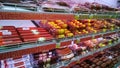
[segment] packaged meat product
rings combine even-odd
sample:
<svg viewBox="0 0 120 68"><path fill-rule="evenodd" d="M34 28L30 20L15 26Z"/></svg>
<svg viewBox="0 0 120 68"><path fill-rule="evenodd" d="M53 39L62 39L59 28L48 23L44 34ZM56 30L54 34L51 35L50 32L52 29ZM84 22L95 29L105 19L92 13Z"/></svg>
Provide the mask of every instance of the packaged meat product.
<svg viewBox="0 0 120 68"><path fill-rule="evenodd" d="M26 28L22 27L24 28L17 28L17 29L19 32L21 37L24 42L33 42L42 41L54 39L53 38L51 34L48 33L50 32L47 32L44 28L38 27L39 28L35 27L30 27L28 28L24 27Z"/></svg>
<svg viewBox="0 0 120 68"><path fill-rule="evenodd" d="M64 48L60 49L57 49L57 52L59 56L60 56L62 60L66 60L71 58L75 56L74 55L70 49L68 48Z"/></svg>

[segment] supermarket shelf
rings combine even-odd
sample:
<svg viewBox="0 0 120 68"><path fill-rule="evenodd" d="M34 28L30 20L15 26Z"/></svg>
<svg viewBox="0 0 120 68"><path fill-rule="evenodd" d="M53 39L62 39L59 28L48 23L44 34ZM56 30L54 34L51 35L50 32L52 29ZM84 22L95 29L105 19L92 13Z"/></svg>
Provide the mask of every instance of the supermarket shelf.
<svg viewBox="0 0 120 68"><path fill-rule="evenodd" d="M9 47L0 47L0 60L3 59L14 57L18 57L22 55L30 54L37 53L43 51L47 51L51 49L54 49L56 46L55 42L52 40L51 41L41 42L31 43L27 43L14 46L11 47L13 48ZM45 48L48 47L47 49Z"/></svg>
<svg viewBox="0 0 120 68"><path fill-rule="evenodd" d="M81 35L76 36L68 38L58 39L56 39L60 41L58 42L63 42L73 40L80 39L89 38L89 39L98 37L99 35L99 37L103 36L107 36L108 35L113 34L120 31L119 29L115 29L117 30L103 32L94 33Z"/></svg>
<svg viewBox="0 0 120 68"><path fill-rule="evenodd" d="M25 12L21 11L23 12L17 11L11 11L7 10L9 11L4 10L0 10L0 19L3 20L7 20L5 19L9 20L13 19L11 20L22 20L20 19L25 20L41 20L39 19L44 20L48 20L53 19L54 20L58 19L65 20L73 20L74 19L74 15L71 13L56 13L42 12Z"/></svg>
<svg viewBox="0 0 120 68"><path fill-rule="evenodd" d="M10 45L0 46L0 53L3 53L15 51L25 49L37 47L39 46L43 46L51 44L55 44L55 41L53 40L48 40L50 41L40 42L29 42L31 43L27 42L23 43L19 43L15 45L16 44L12 45L13 44Z"/></svg>
<svg viewBox="0 0 120 68"><path fill-rule="evenodd" d="M59 19L64 20L68 19L66 20L80 19L106 19L110 18L108 19L115 18L120 18L120 12L107 12L99 13L101 12L96 13L88 12L84 13L86 12L74 13L62 13L48 12L37 12L27 11L29 12L25 11L21 11L7 10L8 11L4 10L0 10L0 19L4 20L5 19L22 20L20 19L27 20L25 19L30 20L43 19L48 20L53 19L54 20Z"/></svg>
<svg viewBox="0 0 120 68"><path fill-rule="evenodd" d="M105 47L95 50L97 49L92 50L94 51L89 52L86 54L80 55L75 57L70 60L64 61L62 61L58 63L51 65L51 68L59 68L63 66L67 66L71 63L75 61L78 61L83 58L94 54L98 52L102 51L106 49L117 45L120 44L120 38L118 41L113 43L113 44L105 46Z"/></svg>
<svg viewBox="0 0 120 68"><path fill-rule="evenodd" d="M21 6L25 7L23 6L34 7L38 7L34 4L30 5L31 4L27 4L17 3L18 4L14 3L3 3L1 4L6 5L15 6L13 7L17 6Z"/></svg>
<svg viewBox="0 0 120 68"><path fill-rule="evenodd" d="M1 3L4 5L2 7L1 10L7 11L11 9L5 9L7 10L2 9L3 8L6 6L11 7L15 10L12 11L20 12L19 11L23 12L20 10L16 10L21 7L25 9L24 10L32 9L34 10L24 11L25 12L30 12L31 11L35 13L41 13L42 12L43 13L44 12L41 7L36 5L37 4L33 4L27 3L28 4L20 3ZM107 14L112 15L110 14L115 14L119 15L120 13L120 11L114 11L116 10L110 11L101 11L103 10L99 11L77 11L77 12L70 10L64 9L63 11L59 10L50 10L50 12L48 13L64 13L65 14L66 13L71 14L69 13L74 14ZM49 11L49 10L45 10L48 11ZM45 13L47 13L46 11Z"/></svg>
<svg viewBox="0 0 120 68"><path fill-rule="evenodd" d="M82 39L88 40L89 39L97 37L98 35L100 37L106 35L107 34L108 35L113 34L120 31L118 28L117 30L104 32L100 33L92 34L88 34L83 36L82 34L82 36L78 36L70 38L59 39L59 42L57 38L57 40L54 39L49 41L42 42L30 43L26 43L17 45L14 47L13 45L12 49L10 45L10 47L2 46L0 48L0 59L3 59L13 57L19 56L27 54L41 52L41 51L45 51L47 50L43 47L46 46L48 47L49 45L51 49L52 49L56 48L56 44L59 43L70 41L71 42L73 40L80 39L82 42ZM68 45L71 43L67 44ZM85 38L89 38L87 39Z"/></svg>
<svg viewBox="0 0 120 68"><path fill-rule="evenodd" d="M99 33L91 33L92 34L78 35L78 36L70 37L70 38L55 39L58 40L56 42L59 45L60 44L60 47L63 47L67 45L71 44L71 41L81 41L82 42L83 41L89 40L93 38L98 38L102 36L108 36L108 35L111 35L116 33L120 31L119 29L118 30L114 30L115 31L99 32ZM61 44L60 44L61 43ZM64 44L65 43L65 44Z"/></svg>
<svg viewBox="0 0 120 68"><path fill-rule="evenodd" d="M116 18L120 18L120 13L118 12L108 12L98 13L100 12L96 13L95 12L93 13L82 13L74 14L75 16L74 15L75 19L109 19Z"/></svg>
<svg viewBox="0 0 120 68"><path fill-rule="evenodd" d="M110 14L115 14L120 12L120 11L113 11L115 10L111 11L101 11L103 10L99 11L78 11L76 12L68 10L62 10L64 11L58 10L50 10L50 11L49 13L74 13L87 14L107 14L105 13ZM4 7L5 6L9 5L11 7L12 5L12 7L16 9L14 11L18 11L20 10L16 10L17 8L22 7L22 8L29 7L29 8L32 7L33 9L33 6L35 10L32 12L44 12L42 9L41 11L42 8L41 7L34 4L24 4L16 3L18 4L14 3L2 3L4 6L2 6L3 9ZM47 10L44 11L49 11L49 10ZM27 9L28 8L25 9L26 11ZM39 9L37 9L38 7ZM29 12L28 10L27 12ZM1 8L1 10L2 10L2 9Z"/></svg>

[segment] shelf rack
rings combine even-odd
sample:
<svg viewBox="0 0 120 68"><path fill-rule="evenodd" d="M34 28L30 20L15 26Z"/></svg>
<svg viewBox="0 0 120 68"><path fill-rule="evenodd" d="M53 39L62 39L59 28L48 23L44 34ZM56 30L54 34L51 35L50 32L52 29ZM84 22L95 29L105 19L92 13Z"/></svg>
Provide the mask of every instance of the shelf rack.
<svg viewBox="0 0 120 68"><path fill-rule="evenodd" d="M3 59L13 57L21 56L22 55L35 53L45 51L52 49L55 49L56 48L56 44L58 43L62 44L59 46L63 46L63 43L65 46L64 41L66 44L67 45L71 44L71 41L75 40L80 39L80 41L84 41L90 39L92 39L94 35L94 38L108 35L113 34L114 34L120 31L119 29L117 29L113 31L102 32L94 34L89 34L82 36L84 35L80 36L77 36L69 38L58 39L54 39L49 41L41 42L27 43L23 43L18 45L14 45L16 46L14 47L1 46L0 49L0 59ZM45 45L46 47L47 45L48 49L46 49ZM51 47L49 49L48 45L49 46ZM55 40L59 40L59 42L57 41Z"/></svg>
<svg viewBox="0 0 120 68"><path fill-rule="evenodd" d="M12 11L0 10L0 20L49 20L53 19L54 20L58 19L65 20L82 19L95 19L93 18L97 19L95 18L99 19L103 19L110 18L108 19L114 18L118 18L119 20L120 16L120 12L101 12L103 13L97 12L98 13L91 12L93 13L89 12L85 12L73 13L63 13L47 12L28 12ZM69 45L73 39L74 40L80 39L80 41L86 40L90 39L94 37L95 38L108 35L112 34L116 34L115 33L120 31L120 29L116 29L118 30L109 31L105 32L101 32L97 33L89 34L82 36L84 35L80 36L77 36L69 38L59 39L59 42L57 42L58 40L58 38L56 42L56 39L49 41L43 42L37 43L39 42L29 43L16 44L15 47L9 48L11 47L0 47L0 60L3 59L14 57L20 56L22 55L35 53L39 52L44 51L45 47L43 46L51 47L51 49L52 49L56 48L56 44L59 43L60 43L61 47L63 45Z"/></svg>
<svg viewBox="0 0 120 68"><path fill-rule="evenodd" d="M120 18L120 12L107 12L99 13L101 12L96 13L88 12L84 13L86 12L74 13L62 13L48 12L27 12L17 11L7 10L9 11L4 10L0 10L0 19L3 20L7 19L8 20L12 20L10 19L15 20L22 20L20 19L25 20L44 20L42 19L47 20L51 20L49 19L56 20L57 19L66 20L81 19L111 19L116 18L114 19L119 18Z"/></svg>
<svg viewBox="0 0 120 68"><path fill-rule="evenodd" d="M43 12L39 13L41 12L27 12L13 11L6 11L0 10L0 19L3 20L48 20L53 19L54 20L58 19L65 20L73 20L74 19L74 15L72 13L68 14L70 13L49 13L45 12L47 13Z"/></svg>

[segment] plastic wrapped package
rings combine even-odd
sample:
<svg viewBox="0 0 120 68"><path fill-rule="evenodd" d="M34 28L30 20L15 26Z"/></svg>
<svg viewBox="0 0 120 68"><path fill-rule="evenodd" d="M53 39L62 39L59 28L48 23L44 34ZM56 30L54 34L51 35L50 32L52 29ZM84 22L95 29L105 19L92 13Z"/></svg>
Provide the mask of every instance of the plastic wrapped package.
<svg viewBox="0 0 120 68"><path fill-rule="evenodd" d="M35 41L33 42L37 41L41 41L42 42L46 40L50 40L54 38L51 36L53 35L49 34L49 32L47 32L44 28L38 27L40 28L34 27L28 28L27 26L26 28L24 27L22 28L17 28L18 31L24 42L31 42Z"/></svg>
<svg viewBox="0 0 120 68"><path fill-rule="evenodd" d="M43 52L32 55L34 56L34 61L38 63L35 64L39 65L37 66L41 68L46 67L50 67L50 65L56 63L58 58L57 57L56 53L53 51L49 51L47 52Z"/></svg>
<svg viewBox="0 0 120 68"><path fill-rule="evenodd" d="M72 51L71 49L70 51L70 49L66 47L67 48L57 49L56 51L59 57L60 55L61 59L61 60L65 60L70 59L74 57L74 55Z"/></svg>
<svg viewBox="0 0 120 68"><path fill-rule="evenodd" d="M1 60L1 68L32 68L33 67L31 63L31 60L30 55L24 55L24 56L16 58L10 58L3 60Z"/></svg>
<svg viewBox="0 0 120 68"><path fill-rule="evenodd" d="M13 26L3 26L1 27L0 28L0 33L2 38L1 39L1 45L5 45L14 44L21 43L22 42L17 32L15 27Z"/></svg>

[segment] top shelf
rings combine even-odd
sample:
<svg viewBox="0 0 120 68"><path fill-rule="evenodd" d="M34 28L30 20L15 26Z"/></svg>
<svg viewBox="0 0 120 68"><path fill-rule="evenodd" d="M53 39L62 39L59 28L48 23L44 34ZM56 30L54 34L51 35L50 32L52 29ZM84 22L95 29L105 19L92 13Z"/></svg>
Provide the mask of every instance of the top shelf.
<svg viewBox="0 0 120 68"><path fill-rule="evenodd" d="M20 19L25 20L52 20L50 19L55 20L59 19L63 20L67 20L80 19L114 19L112 18L119 19L120 17L120 12L86 12L72 13L62 13L48 12L30 12L16 11L9 10L9 11L4 10L0 10L0 19L3 20L12 20L10 19L15 20L22 20Z"/></svg>

